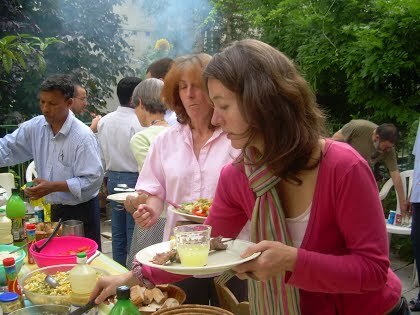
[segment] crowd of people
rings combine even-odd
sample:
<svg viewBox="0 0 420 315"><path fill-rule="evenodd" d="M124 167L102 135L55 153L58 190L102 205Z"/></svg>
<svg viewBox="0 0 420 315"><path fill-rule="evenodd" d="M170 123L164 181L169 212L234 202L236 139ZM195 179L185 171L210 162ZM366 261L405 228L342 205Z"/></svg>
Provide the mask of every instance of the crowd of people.
<svg viewBox="0 0 420 315"><path fill-rule="evenodd" d="M404 216L412 206L413 212L412 240L416 261L420 266L420 220L416 220L420 210L420 143L419 134L413 153L416 157L411 203L405 197L396 160L395 146L399 132L392 123L379 125L363 120L352 120L330 138L325 127L326 117L310 87L291 60L280 51L260 41L248 39L235 42L213 56L202 53L158 60L149 66L145 80L133 77L122 78L117 87L119 105L115 111L104 116L96 116L89 128L75 117L87 107L86 89L66 75L51 76L42 83L40 90L40 107L43 114L24 123L14 132L0 139L0 166L13 165L34 158L39 177L33 181L37 185L24 191L31 198L45 197L52 206L52 219L78 219L84 222L86 235L100 244L98 192L105 176L109 193L122 183L135 188L137 196L127 198L123 205L111 201L113 259L131 269L126 274L100 277L91 297L99 304L115 293L118 286L139 284L147 286L163 283L174 283L186 292L186 303L219 305L214 283L226 283L238 299L249 301L250 314L323 314L409 314L411 310L420 310L420 296L408 303L402 295L401 281L390 268L389 247L383 212L372 167L384 160L396 189ZM175 226L185 223L186 219L168 210L169 204L179 204L201 198L213 199L211 210L205 222L212 227L212 235L251 240L254 244L241 253L243 258L261 252L257 258L234 267L233 272L197 277L175 275L140 264L133 256L139 250L153 244L169 240Z"/></svg>

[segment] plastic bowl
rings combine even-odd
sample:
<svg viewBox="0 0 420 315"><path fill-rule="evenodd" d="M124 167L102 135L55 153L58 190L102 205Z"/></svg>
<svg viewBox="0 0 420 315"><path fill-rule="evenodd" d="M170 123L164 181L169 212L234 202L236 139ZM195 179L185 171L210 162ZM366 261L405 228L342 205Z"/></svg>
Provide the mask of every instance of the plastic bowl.
<svg viewBox="0 0 420 315"><path fill-rule="evenodd" d="M47 304L64 305L70 305L70 292L65 295L50 295L38 293L34 292L27 288L27 286L30 282L32 284L34 280L33 277L40 273L43 274L41 278L42 283L46 275L52 275L52 276L58 272L66 272L71 270L77 264L62 264L64 265L59 265L44 267L33 271L19 278L19 282L26 297L29 300L34 304L39 305ZM94 266L90 266L95 269L98 275L109 275L109 272L100 268ZM48 285L45 283L46 287ZM44 285L44 283L41 284Z"/></svg>
<svg viewBox="0 0 420 315"><path fill-rule="evenodd" d="M16 269L16 270L18 274L23 264L25 256L26 256L26 252L22 249L13 254L15 255ZM3 259L0 259L0 285L3 286L7 284L6 282L5 271L3 265ZM18 248L17 246L11 245L0 245L0 252L5 252L5 251L9 252L14 250ZM3 257L6 258L6 256Z"/></svg>
<svg viewBox="0 0 420 315"><path fill-rule="evenodd" d="M62 264L76 264L76 255L78 251L85 251L88 257L92 256L98 248L98 246L95 241L84 237L72 236L62 236L60 237L54 237L46 247L39 253L35 252L32 245L29 250L36 263L39 267L43 267ZM38 246L41 246L46 240L41 240L34 243Z"/></svg>
<svg viewBox="0 0 420 315"><path fill-rule="evenodd" d="M70 308L69 306L61 305L34 305L36 306L31 306L20 309L9 313L9 315L61 315L65 315L69 313L70 312Z"/></svg>

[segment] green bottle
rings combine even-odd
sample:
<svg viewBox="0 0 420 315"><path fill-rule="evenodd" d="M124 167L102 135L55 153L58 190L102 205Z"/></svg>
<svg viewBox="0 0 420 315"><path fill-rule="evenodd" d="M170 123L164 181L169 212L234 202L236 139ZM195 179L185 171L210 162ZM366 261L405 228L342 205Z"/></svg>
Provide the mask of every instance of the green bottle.
<svg viewBox="0 0 420 315"><path fill-rule="evenodd" d="M11 219L12 223L12 228L13 240L15 245L23 242L24 238L23 219L24 219L26 210L24 202L20 196L18 189L12 189L12 195L9 199L6 205L6 213L7 217Z"/></svg>
<svg viewBox="0 0 420 315"><path fill-rule="evenodd" d="M136 305L133 304L130 299L130 288L127 286L121 286L117 288L117 302L111 310L109 314L110 315L141 315L141 314Z"/></svg>

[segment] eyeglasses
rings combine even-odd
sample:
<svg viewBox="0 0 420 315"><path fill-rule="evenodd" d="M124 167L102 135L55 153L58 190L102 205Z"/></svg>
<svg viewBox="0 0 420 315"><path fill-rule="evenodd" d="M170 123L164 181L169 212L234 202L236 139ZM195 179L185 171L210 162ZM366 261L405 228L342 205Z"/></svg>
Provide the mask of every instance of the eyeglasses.
<svg viewBox="0 0 420 315"><path fill-rule="evenodd" d="M82 101L87 101L87 97L81 97L83 98L75 97L75 99L78 99Z"/></svg>

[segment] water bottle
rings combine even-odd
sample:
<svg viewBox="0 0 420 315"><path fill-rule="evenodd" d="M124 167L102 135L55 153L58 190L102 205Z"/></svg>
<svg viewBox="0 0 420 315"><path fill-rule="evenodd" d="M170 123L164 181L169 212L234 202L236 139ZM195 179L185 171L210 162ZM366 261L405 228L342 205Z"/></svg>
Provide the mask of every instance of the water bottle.
<svg viewBox="0 0 420 315"><path fill-rule="evenodd" d="M110 315L139 315L141 314L136 305L133 304L130 299L130 288L127 286L121 286L117 288L117 302L111 310Z"/></svg>
<svg viewBox="0 0 420 315"><path fill-rule="evenodd" d="M26 208L24 202L20 196L17 189L12 189L12 195L9 199L6 205L6 213L7 217L11 219L12 223L12 230L13 240L15 245L19 245L23 242L24 238L23 218L25 217Z"/></svg>
<svg viewBox="0 0 420 315"><path fill-rule="evenodd" d="M96 280L97 276L95 269L90 266L86 263L87 259L85 252L81 252L77 254L77 265L70 270L69 275L69 279L72 291L70 299L71 303L71 311L72 311L88 303L90 295L94 288L96 284ZM85 313L86 314L91 315L96 314L97 309L96 307Z"/></svg>

